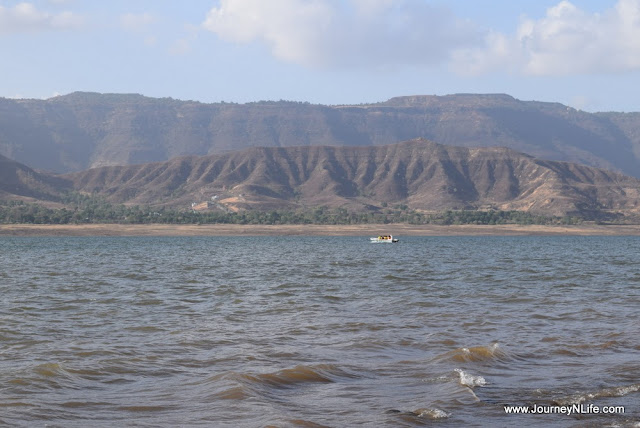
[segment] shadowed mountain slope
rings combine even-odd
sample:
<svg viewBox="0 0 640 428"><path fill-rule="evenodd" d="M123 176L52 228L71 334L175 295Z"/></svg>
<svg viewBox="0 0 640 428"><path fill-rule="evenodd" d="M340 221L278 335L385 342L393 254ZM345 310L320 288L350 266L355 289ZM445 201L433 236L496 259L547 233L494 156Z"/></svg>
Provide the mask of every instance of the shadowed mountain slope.
<svg viewBox="0 0 640 428"><path fill-rule="evenodd" d="M393 145L361 147L318 146L279 148L254 148L217 155L181 157L164 162L130 166L102 167L63 176L78 191L101 194L113 202L189 207L191 203L209 201L212 208L231 209L263 209L312 207L321 205L361 210L376 209L389 204L402 204L414 209L433 211L449 209L486 209L519 210L550 215L583 214L607 211L637 212L640 206L640 180L609 171L575 164L541 160L504 148L470 148L446 146L419 139Z"/></svg>
<svg viewBox="0 0 640 428"><path fill-rule="evenodd" d="M61 192L71 189L69 182L58 177L37 172L26 166L0 155L0 198L7 200L22 200L31 201L35 200L54 201L58 200Z"/></svg>
<svg viewBox="0 0 640 428"><path fill-rule="evenodd" d="M573 162L624 172L629 175L640 176L640 113L586 113L559 104L517 100L507 95L485 95L463 94L444 96L413 96L393 98L383 103L349 106L326 106L295 102L263 102L243 104L226 103L206 104L196 102L149 98L139 95L74 93L45 100L20 100L0 99L0 153L34 168L62 173L83 170L91 167L164 161L178 156L215 154L252 147L282 147L327 145L350 146L377 146L418 138L424 138L444 144L468 147L507 147L545 159Z"/></svg>

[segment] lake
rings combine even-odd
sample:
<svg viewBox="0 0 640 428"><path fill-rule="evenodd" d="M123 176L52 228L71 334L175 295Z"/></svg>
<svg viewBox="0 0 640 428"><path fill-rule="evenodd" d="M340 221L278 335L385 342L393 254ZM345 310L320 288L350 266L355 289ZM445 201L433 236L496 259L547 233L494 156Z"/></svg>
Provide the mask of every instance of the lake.
<svg viewBox="0 0 640 428"><path fill-rule="evenodd" d="M504 426L535 427L638 426L640 394L640 237L401 237L399 244L372 244L367 237L0 237L0 340L0 425L23 427L198 426L231 427L325 427ZM507 414L504 406L524 406L538 414Z"/></svg>

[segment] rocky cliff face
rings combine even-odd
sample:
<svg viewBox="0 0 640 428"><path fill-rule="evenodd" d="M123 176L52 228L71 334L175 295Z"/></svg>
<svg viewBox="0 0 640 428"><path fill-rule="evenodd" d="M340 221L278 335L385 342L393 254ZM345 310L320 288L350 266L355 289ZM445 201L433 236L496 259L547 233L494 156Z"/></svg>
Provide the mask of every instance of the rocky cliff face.
<svg viewBox="0 0 640 428"><path fill-rule="evenodd" d="M326 106L292 102L266 102L243 104L204 104L196 102L149 98L138 95L76 93L47 100L0 100L0 153L34 168L61 173L76 171L99 166L136 164L169 160L177 156L213 154L253 147L281 147L326 145L347 146L379 146L417 138L425 138L439 143L467 147L507 147L545 159L565 161L620 171L629 175L640 176L640 113L585 113L556 103L523 102L506 95L483 95L463 94L440 97L432 96L397 97L382 103L353 106Z"/></svg>

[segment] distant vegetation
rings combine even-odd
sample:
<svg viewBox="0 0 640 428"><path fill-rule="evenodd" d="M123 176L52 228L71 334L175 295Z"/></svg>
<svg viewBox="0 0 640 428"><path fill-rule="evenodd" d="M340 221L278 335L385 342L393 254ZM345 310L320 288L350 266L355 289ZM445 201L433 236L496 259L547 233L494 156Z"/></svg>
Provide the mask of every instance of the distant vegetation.
<svg viewBox="0 0 640 428"><path fill-rule="evenodd" d="M455 211L449 210L441 213L427 214L408 209L402 205L376 212L359 213L340 208L334 209L319 207L305 211L246 211L235 213L216 211L196 212L145 206L136 206L114 205L97 198L92 198L75 194L68 197L66 202L71 202L72 208L51 209L41 205L14 201L0 203L0 223L53 224L94 224L98 223L145 224L157 223L166 224L265 224L273 225L284 224L323 224L330 225L403 223L416 225L425 224L451 225L468 224L490 225L507 224L577 224L583 220L576 217L549 217L517 211Z"/></svg>

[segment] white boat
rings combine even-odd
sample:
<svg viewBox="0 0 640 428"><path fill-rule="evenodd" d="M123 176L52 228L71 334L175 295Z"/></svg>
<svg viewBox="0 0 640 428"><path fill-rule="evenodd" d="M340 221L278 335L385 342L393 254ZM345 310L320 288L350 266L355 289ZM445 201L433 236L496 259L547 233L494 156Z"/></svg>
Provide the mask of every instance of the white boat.
<svg viewBox="0 0 640 428"><path fill-rule="evenodd" d="M377 237L371 237L370 239L372 243L395 243L399 242L399 239L395 238L394 239L392 235L381 235Z"/></svg>

